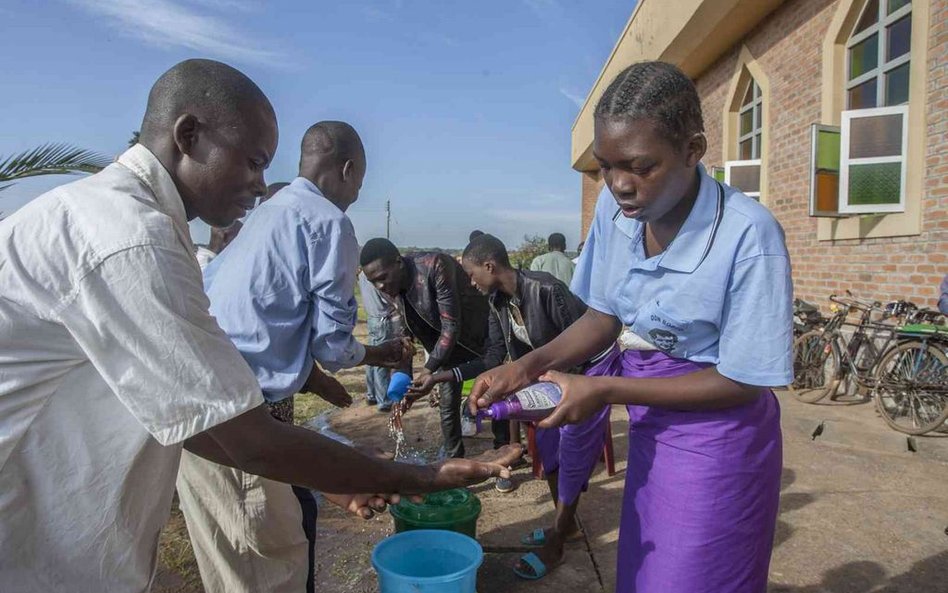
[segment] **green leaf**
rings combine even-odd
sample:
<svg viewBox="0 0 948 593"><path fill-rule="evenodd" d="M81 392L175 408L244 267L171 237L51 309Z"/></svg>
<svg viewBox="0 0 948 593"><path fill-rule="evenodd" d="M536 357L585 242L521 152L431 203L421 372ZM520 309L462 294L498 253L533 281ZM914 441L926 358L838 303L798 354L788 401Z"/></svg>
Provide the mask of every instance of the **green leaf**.
<svg viewBox="0 0 948 593"><path fill-rule="evenodd" d="M0 183L13 181L33 176L63 174L96 173L111 163L111 159L101 154L64 143L48 143L32 149L0 159ZM11 184L0 185L0 192Z"/></svg>

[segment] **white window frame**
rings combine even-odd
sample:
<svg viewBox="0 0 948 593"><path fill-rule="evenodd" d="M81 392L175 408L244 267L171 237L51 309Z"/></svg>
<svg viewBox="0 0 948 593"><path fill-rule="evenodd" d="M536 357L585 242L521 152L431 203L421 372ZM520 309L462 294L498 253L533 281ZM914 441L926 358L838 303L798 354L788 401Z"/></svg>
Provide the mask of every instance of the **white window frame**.
<svg viewBox="0 0 948 593"><path fill-rule="evenodd" d="M843 214L873 214L905 211L906 191L908 135L908 104L894 106L842 111L841 117L839 211ZM851 121L855 119L861 119L894 114L902 115L902 145L900 154L893 156L862 158L849 158L850 145ZM849 205L849 169L851 165L897 163L901 164L899 204L875 204Z"/></svg>
<svg viewBox="0 0 948 593"><path fill-rule="evenodd" d="M763 106L763 101L762 92L755 80L751 77L749 83L751 89L752 97L750 102L741 105L738 111L738 118L737 129L738 135L736 147L737 151L736 155L740 155L741 144L747 140L751 140L752 146L751 152L753 160L760 160L762 151L762 130L764 125L762 112ZM741 116L747 112L751 112L752 125L749 133L740 135L740 126ZM760 124L758 127L758 113ZM742 96L746 94L746 88Z"/></svg>
<svg viewBox="0 0 948 593"><path fill-rule="evenodd" d="M888 0L879 0L879 13L877 22L865 30L850 36L846 44L844 77L846 81L844 88L844 98L847 109L849 105L849 91L854 88L873 79L877 79L876 98L876 109L885 106L885 82L889 72L911 60L911 50L891 61L886 61L886 51L888 47L888 37L886 33L888 26L910 14L912 10L911 2L889 15L885 15ZM851 70L851 48L874 34L877 34L877 63L876 67L854 79L849 80L849 74ZM857 25L861 20L868 5L868 1L856 21Z"/></svg>
<svg viewBox="0 0 948 593"><path fill-rule="evenodd" d="M756 165L760 168L762 163L760 159L751 159L745 160L726 161L724 165L725 174L724 175L724 183L731 186L731 171L732 167L743 167ZM738 188L736 188L749 197L754 198L759 201L760 199L760 191L754 192L748 192Z"/></svg>

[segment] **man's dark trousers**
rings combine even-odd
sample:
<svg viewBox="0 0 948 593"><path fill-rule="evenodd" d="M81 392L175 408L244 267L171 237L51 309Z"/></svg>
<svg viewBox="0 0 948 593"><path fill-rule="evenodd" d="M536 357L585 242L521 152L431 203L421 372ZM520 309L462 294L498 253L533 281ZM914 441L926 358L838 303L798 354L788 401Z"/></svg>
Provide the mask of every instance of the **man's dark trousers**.
<svg viewBox="0 0 948 593"><path fill-rule="evenodd" d="M462 384L456 381L440 383L440 415L445 454L450 458L459 458L464 457L465 451L463 442L460 422L461 416ZM510 437L509 421L491 421L495 449L509 443Z"/></svg>

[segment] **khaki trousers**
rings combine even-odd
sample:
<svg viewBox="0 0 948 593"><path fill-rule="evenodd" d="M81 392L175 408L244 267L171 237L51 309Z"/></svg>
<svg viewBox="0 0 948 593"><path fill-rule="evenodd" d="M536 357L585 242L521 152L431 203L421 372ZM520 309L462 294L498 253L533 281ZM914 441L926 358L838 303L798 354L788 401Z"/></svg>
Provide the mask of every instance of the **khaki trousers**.
<svg viewBox="0 0 948 593"><path fill-rule="evenodd" d="M176 486L206 593L304 593L309 569L308 542L303 530L300 504L290 486L220 465L183 450Z"/></svg>

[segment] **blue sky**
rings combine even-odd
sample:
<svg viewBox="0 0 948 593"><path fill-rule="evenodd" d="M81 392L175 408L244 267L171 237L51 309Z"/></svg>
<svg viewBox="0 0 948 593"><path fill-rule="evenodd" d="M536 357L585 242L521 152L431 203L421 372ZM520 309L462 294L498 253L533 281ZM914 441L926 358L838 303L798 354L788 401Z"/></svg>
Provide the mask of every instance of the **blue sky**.
<svg viewBox="0 0 948 593"><path fill-rule="evenodd" d="M526 234L566 233L571 249L579 241L579 177L569 166L570 126L634 7L634 0L581 2L567 0L445 1L417 0L274 1L252 0L0 0L0 17L5 23L0 54L14 57L0 81L0 157L48 141L65 141L110 155L119 154L139 124L150 85L166 68L187 57L211 57L230 63L251 76L269 96L278 114L281 137L276 157L267 174L268 182L293 179L298 159L298 144L306 127L324 118L350 121L362 135L367 150L368 172L360 200L349 210L361 242L384 233L384 202L392 200L392 239L400 245L462 247L474 227L494 233L514 249ZM51 177L20 183L0 193L0 210L9 212L69 177ZM197 241L207 238L204 225L191 225Z"/></svg>

